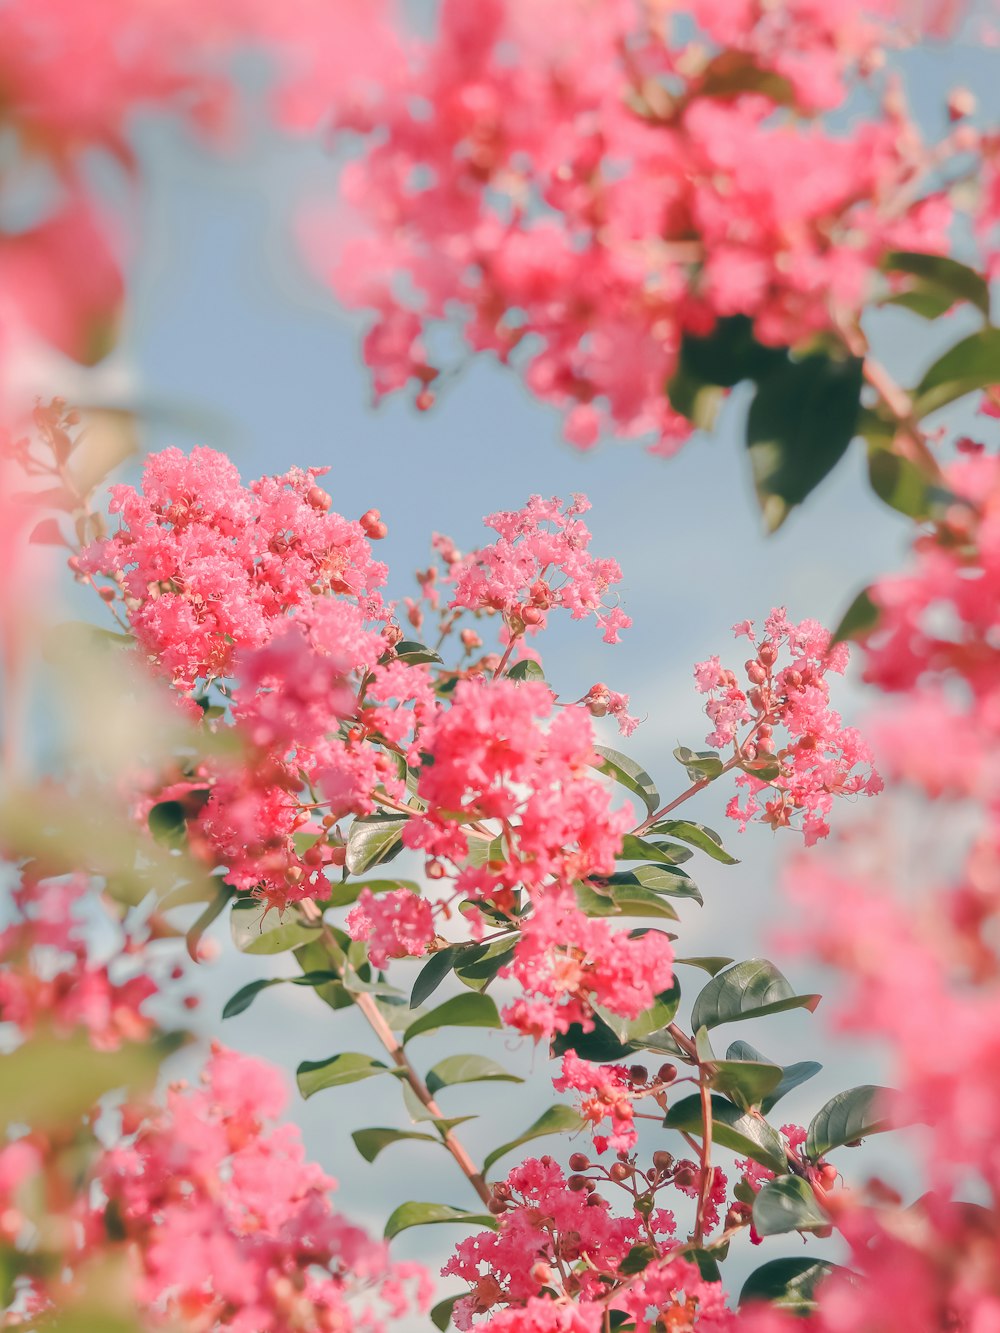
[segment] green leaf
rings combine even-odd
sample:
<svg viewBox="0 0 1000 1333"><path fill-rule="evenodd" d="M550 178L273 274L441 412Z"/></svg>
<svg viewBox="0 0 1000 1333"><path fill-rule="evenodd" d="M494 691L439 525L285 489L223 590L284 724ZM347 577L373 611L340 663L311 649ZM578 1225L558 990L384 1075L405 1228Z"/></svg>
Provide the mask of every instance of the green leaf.
<svg viewBox="0 0 1000 1333"><path fill-rule="evenodd" d="M299 977L260 979L252 982L243 987L228 1000L221 1016L225 1019L238 1015L248 1009L258 994L265 989L282 984L317 987L339 979L338 974L329 970L322 970L303 974Z"/></svg>
<svg viewBox="0 0 1000 1333"><path fill-rule="evenodd" d="M912 461L886 448L869 447L868 456L869 479L873 491L889 507L909 517L921 520L931 517L938 511L943 511L959 499L954 494L931 483L923 471Z"/></svg>
<svg viewBox="0 0 1000 1333"><path fill-rule="evenodd" d="M659 1252L656 1246L648 1243L639 1243L632 1246L618 1266L618 1274L625 1276L633 1275L644 1271L649 1264L659 1257Z"/></svg>
<svg viewBox="0 0 1000 1333"><path fill-rule="evenodd" d="M675 957L674 962L699 968L714 976L734 961L732 958L721 956L693 956L689 957Z"/></svg>
<svg viewBox="0 0 1000 1333"><path fill-rule="evenodd" d="M852 641L862 642L877 626L880 614L880 610L871 598L869 588L859 592L850 605L831 636L830 645L832 647L841 642Z"/></svg>
<svg viewBox="0 0 1000 1333"><path fill-rule="evenodd" d="M426 1075L426 1084L432 1095L445 1086L483 1081L501 1081L523 1083L523 1079L511 1073L495 1062L483 1056L471 1054L450 1056L437 1063Z"/></svg>
<svg viewBox="0 0 1000 1333"><path fill-rule="evenodd" d="M642 767L620 752L603 746L594 745L594 752L600 756L603 762L598 766L601 771L640 798L649 814L654 814L660 803L660 797L652 778Z"/></svg>
<svg viewBox="0 0 1000 1333"><path fill-rule="evenodd" d="M676 910L655 893L638 885L624 885L613 887L605 893L584 884L576 884L575 889L578 906L588 917L643 917L665 919L675 921L679 920Z"/></svg>
<svg viewBox="0 0 1000 1333"><path fill-rule="evenodd" d="M702 824L689 820L665 820L654 825L650 832L655 834L673 837L689 843L717 861L727 865L739 864L738 859L730 855L724 848L721 837L713 830Z"/></svg>
<svg viewBox="0 0 1000 1333"><path fill-rule="evenodd" d="M512 960L516 945L516 940L501 939L493 941L487 946L477 946L476 953L470 952L466 955L469 961L460 961L455 968L456 976L465 984L474 989L483 989L486 983L494 978L501 968L509 964Z"/></svg>
<svg viewBox="0 0 1000 1333"><path fill-rule="evenodd" d="M355 818L348 833L345 865L350 875L361 875L374 865L387 862L402 850L402 830L408 817L404 815L372 815Z"/></svg>
<svg viewBox="0 0 1000 1333"><path fill-rule="evenodd" d="M416 1008L434 992L454 967L462 949L463 945L452 945L432 954L420 970L414 983L409 1002L411 1008Z"/></svg>
<svg viewBox="0 0 1000 1333"><path fill-rule="evenodd" d="M461 1297L456 1295L444 1299L436 1304L430 1311L429 1316L434 1327L443 1333L448 1327L451 1319L454 1306Z"/></svg>
<svg viewBox="0 0 1000 1333"><path fill-rule="evenodd" d="M395 658L410 665L416 665L426 663L441 663L443 660L437 652L418 642L405 640L396 645Z"/></svg>
<svg viewBox="0 0 1000 1333"><path fill-rule="evenodd" d="M645 1039L671 1023L676 1015L680 1000L680 988L675 978L672 988L656 996L652 1005L637 1018L633 1020L626 1019L601 1006L595 1006L594 1011L619 1041L628 1045L629 1049L641 1047Z"/></svg>
<svg viewBox="0 0 1000 1333"><path fill-rule="evenodd" d="M753 959L739 963L714 977L699 994L694 1005L691 1022L694 1030L702 1026L711 1028L722 1023L752 1018L800 1007L814 1011L821 997L817 995L796 995L785 977L767 960Z"/></svg>
<svg viewBox="0 0 1000 1333"><path fill-rule="evenodd" d="M949 257L915 252L893 251L885 256L882 266L885 271L904 273L918 280L912 290L918 294L926 295L947 301L946 310L957 301L966 301L978 309L988 321L990 313L990 296L989 285L982 275L965 265Z"/></svg>
<svg viewBox="0 0 1000 1333"><path fill-rule="evenodd" d="M358 1151L363 1158L370 1163L374 1162L380 1153L392 1143L402 1140L422 1140L441 1145L441 1140L435 1136L416 1131L404 1131L391 1128L372 1127L352 1132L352 1138Z"/></svg>
<svg viewBox="0 0 1000 1333"><path fill-rule="evenodd" d="M294 949L294 957L304 974L314 974L337 966L346 967L346 959L343 952L350 943L349 938L336 928L328 924L322 938L317 938ZM314 986L314 993L329 1007L334 1010L350 1007L355 1001L352 995L338 979Z"/></svg>
<svg viewBox="0 0 1000 1333"><path fill-rule="evenodd" d="M384 1233L385 1239L390 1240L405 1230L416 1226L447 1223L462 1223L472 1226L496 1229L497 1223L493 1215L473 1213L450 1205L437 1203L408 1202L397 1207L386 1222Z"/></svg>
<svg viewBox="0 0 1000 1333"><path fill-rule="evenodd" d="M792 1175L780 1175L762 1186L753 1204L753 1225L760 1236L782 1234L793 1231L811 1231L829 1226L829 1220L821 1211L809 1184L800 1177Z"/></svg>
<svg viewBox="0 0 1000 1333"><path fill-rule="evenodd" d="M727 1058L713 1061L713 1071L709 1081L711 1086L727 1096L745 1111L761 1107L765 1099L774 1092L781 1080L782 1071L780 1067L769 1062Z"/></svg>
<svg viewBox="0 0 1000 1333"><path fill-rule="evenodd" d="M559 1058L570 1049L583 1059L596 1063L605 1063L618 1060L631 1053L632 1047L617 1035L598 1014L594 1020L594 1029L585 1033L580 1024L571 1024L565 1033L555 1033L550 1045L551 1058Z"/></svg>
<svg viewBox="0 0 1000 1333"><path fill-rule="evenodd" d="M954 304L954 298L938 289L915 283L910 289L885 298L879 304L897 306L908 310L929 321L937 319L951 309Z"/></svg>
<svg viewBox="0 0 1000 1333"><path fill-rule="evenodd" d="M375 1076L397 1073L385 1064L363 1053L346 1052L318 1062L303 1062L297 1067L296 1076L299 1091L303 1098L308 1098L320 1091L328 1088L341 1086Z"/></svg>
<svg viewBox="0 0 1000 1333"><path fill-rule="evenodd" d="M505 673L507 678L516 681L539 681L544 680L544 672L540 663L530 659L525 659L516 663Z"/></svg>
<svg viewBox="0 0 1000 1333"><path fill-rule="evenodd" d="M763 1119L746 1113L727 1099L713 1094L711 1098L713 1139L724 1147L760 1163L772 1171L780 1172L786 1169L787 1161L784 1146L777 1132ZM665 1127L699 1135L702 1131L702 1111L700 1094L694 1094L673 1104L669 1109L664 1121Z"/></svg>
<svg viewBox="0 0 1000 1333"><path fill-rule="evenodd" d="M919 419L967 394L1000 383L1000 328L986 328L964 339L954 346L928 369L914 393L913 414Z"/></svg>
<svg viewBox="0 0 1000 1333"><path fill-rule="evenodd" d="M823 1065L814 1061L797 1062L783 1067L768 1059L747 1042L741 1040L731 1044L726 1053L727 1060L754 1061L776 1066L780 1070L781 1077L774 1089L765 1097L761 1105L763 1112L767 1115L777 1102L796 1087L807 1081L821 1071Z"/></svg>
<svg viewBox="0 0 1000 1333"><path fill-rule="evenodd" d="M685 767L686 771L693 782L712 781L722 773L724 768L723 762L716 751L694 751L684 746L679 746L673 750L674 757Z"/></svg>
<svg viewBox="0 0 1000 1333"><path fill-rule="evenodd" d="M404 1040L408 1041L416 1036L448 1026L468 1026L490 1028L498 1028L502 1026L496 1006L491 997L477 992L471 992L455 996L418 1018L406 1028Z"/></svg>
<svg viewBox="0 0 1000 1333"><path fill-rule="evenodd" d="M738 315L718 320L712 333L705 337L687 335L683 338L679 359L679 370L695 383L730 388L746 379L755 379L768 374L784 360L783 350L763 345L755 339L752 321L746 316ZM671 387L671 401L678 411L684 410L673 400Z"/></svg>
<svg viewBox="0 0 1000 1333"><path fill-rule="evenodd" d="M198 962L198 947L202 938L207 930L222 913L228 905L235 893L230 885L220 882L213 898L187 931L185 937L187 952L194 962Z"/></svg>
<svg viewBox="0 0 1000 1333"><path fill-rule="evenodd" d="M748 1277L741 1290L739 1298L740 1307L755 1301L763 1301L798 1315L806 1315L817 1308L815 1295L817 1287L828 1275L837 1270L838 1266L827 1261L798 1256L772 1260L760 1266Z"/></svg>
<svg viewBox="0 0 1000 1333"><path fill-rule="evenodd" d="M500 1146L485 1157L483 1164L484 1175L493 1164L510 1151L538 1138L562 1132L579 1131L585 1122L571 1107L557 1104L550 1107L525 1131L516 1138Z"/></svg>
<svg viewBox="0 0 1000 1333"><path fill-rule="evenodd" d="M180 801L161 801L151 807L147 818L150 831L155 840L167 846L176 847L183 846L187 839L187 826L184 807Z"/></svg>
<svg viewBox="0 0 1000 1333"><path fill-rule="evenodd" d="M838 463L857 431L863 376L863 359L852 357L840 362L820 352L776 368L760 383L748 413L747 440L754 482L767 531L773 532L782 524L792 507L800 504Z"/></svg>
<svg viewBox="0 0 1000 1333"><path fill-rule="evenodd" d="M892 1090L874 1085L861 1085L837 1094L823 1106L810 1123L805 1144L806 1155L813 1160L818 1159L834 1148L848 1144L872 1134L883 1132L893 1127L888 1112L887 1103L893 1096Z"/></svg>
<svg viewBox="0 0 1000 1333"><path fill-rule="evenodd" d="M675 869L673 865L646 862L626 871L617 872L607 877L595 878L592 882L599 888L613 889L620 886L640 886L650 891L672 897L690 898L702 904L702 896L696 884L685 872Z"/></svg>
<svg viewBox="0 0 1000 1333"><path fill-rule="evenodd" d="M625 834L622 840L622 848L616 859L624 861L644 861L655 862L670 861L670 849L668 844L651 842L643 838L630 834Z"/></svg>
<svg viewBox="0 0 1000 1333"><path fill-rule="evenodd" d="M252 955L271 955L289 950L315 939L320 928L319 923L306 923L294 905L282 911L257 901L241 901L234 904L230 920L233 941L240 951Z"/></svg>
<svg viewBox="0 0 1000 1333"><path fill-rule="evenodd" d="M754 758L744 760L738 765L742 770L753 776L762 782L771 783L782 774L782 763L773 755L764 754Z"/></svg>

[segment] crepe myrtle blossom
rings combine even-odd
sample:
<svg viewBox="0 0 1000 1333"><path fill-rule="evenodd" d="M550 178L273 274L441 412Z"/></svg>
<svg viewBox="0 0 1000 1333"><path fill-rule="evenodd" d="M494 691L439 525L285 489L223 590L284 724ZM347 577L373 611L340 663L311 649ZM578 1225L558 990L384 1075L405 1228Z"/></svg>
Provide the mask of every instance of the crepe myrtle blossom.
<svg viewBox="0 0 1000 1333"><path fill-rule="evenodd" d="M830 707L828 672L843 674L850 654L847 643L831 644L831 634L815 621L790 622L784 608L775 608L767 618L759 641L749 620L734 626L735 635L749 639L753 653L744 666L745 683L715 655L696 665L694 673L697 691L708 696L705 710L714 728L706 738L709 745L734 751L725 763L744 792L744 804L734 795L726 813L740 823L741 832L755 816L774 829L787 826L799 816L807 846L828 835L834 796L876 795L884 783L873 766L870 748L855 727L845 726L840 715Z"/></svg>

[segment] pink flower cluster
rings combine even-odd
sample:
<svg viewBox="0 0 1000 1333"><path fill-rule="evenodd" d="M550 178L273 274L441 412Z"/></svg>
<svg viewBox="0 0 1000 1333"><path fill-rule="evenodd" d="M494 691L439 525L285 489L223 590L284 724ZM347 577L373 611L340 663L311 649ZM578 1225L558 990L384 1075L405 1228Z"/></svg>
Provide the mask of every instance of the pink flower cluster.
<svg viewBox="0 0 1000 1333"><path fill-rule="evenodd" d="M0 933L0 1023L12 1025L25 1039L41 1028L61 1037L82 1029L97 1050L115 1050L124 1042L140 1042L149 1037L155 1024L145 1010L146 1003L159 989L151 974L142 969L136 942L131 942L132 959L123 951L108 963L93 962L88 954L84 924L77 909L90 891L86 877L38 878L26 872L8 895L14 918Z"/></svg>
<svg viewBox="0 0 1000 1333"><path fill-rule="evenodd" d="M739 1326L727 1305L720 1285L704 1282L695 1267L675 1252L673 1215L663 1209L624 1217L614 1216L595 1179L577 1173L567 1178L550 1156L524 1162L493 1188L491 1210L498 1216L498 1230L482 1232L460 1243L443 1271L469 1282L471 1292L456 1303L453 1316L457 1329L472 1329L474 1315L490 1312L489 1327L512 1333L524 1329L547 1333L602 1333L610 1311L626 1314L638 1333L654 1333L661 1329L729 1330ZM624 1263L636 1245L648 1250L649 1264L636 1273ZM635 1170L621 1160L604 1177L612 1185L631 1177Z"/></svg>
<svg viewBox="0 0 1000 1333"><path fill-rule="evenodd" d="M587 498L578 494L564 510L558 499L545 500L536 494L520 511L493 513L484 521L499 534L497 542L455 562L448 573L455 590L451 606L477 610L486 608L502 614L511 637L545 628L552 607L566 608L574 619L582 619L593 613L607 643L617 643L620 630L630 627L632 621L617 606L606 608L603 601L611 586L621 581L621 569L614 559L592 557L587 550L592 536L579 516L591 508Z"/></svg>
<svg viewBox="0 0 1000 1333"><path fill-rule="evenodd" d="M164 1108L125 1113L124 1138L102 1156L95 1175L106 1198L102 1216L128 1243L137 1265L137 1298L165 1327L179 1320L192 1330L225 1328L247 1333L283 1333L287 1328L310 1327L330 1333L372 1333L390 1327L412 1307L408 1285L415 1284L418 1304L426 1306L432 1288L419 1265L389 1263L385 1248L333 1210L328 1196L335 1183L306 1158L297 1127L270 1124L284 1109L286 1093L279 1073L261 1061L215 1046L199 1087L172 1084ZM102 1224L99 1214L91 1218L92 1230Z"/></svg>
<svg viewBox="0 0 1000 1333"><path fill-rule="evenodd" d="M751 621L733 627L737 636L747 636L756 654L745 663L746 687L740 685L737 675L713 656L694 668L697 690L709 696L706 711L715 729L706 738L710 745L734 748L726 767L737 770L736 781L747 793L743 807L734 796L726 811L743 828L756 815L773 828L786 827L800 814L807 846L829 834L828 820L834 796L876 795L884 786L873 766L870 748L855 728L844 726L839 714L830 708L827 672L844 673L849 653L845 642L831 647L829 633L815 621L790 622L784 608L777 608L765 620L765 634L758 644ZM789 665L779 665L783 649ZM757 797L770 792L762 807ZM787 734L775 739L775 727ZM740 728L749 728L741 738Z"/></svg>
<svg viewBox="0 0 1000 1333"><path fill-rule="evenodd" d="M367 135L367 153L343 172L342 189L354 230L341 222L337 246L315 247L341 300L375 313L364 351L379 394L415 384L420 406L429 406L441 361L432 348L438 325L459 319L467 346L507 362L523 349L523 374L532 393L564 410L567 439L587 449L609 425L620 435L653 434L663 452L675 449L691 430L663 395L685 333L708 334L719 317L747 315L766 344L793 344L855 316L870 295L880 259L891 248L946 253L953 205L945 192L922 186L931 156L895 91L886 95L882 112L837 133L813 119L840 107L884 65L885 50L918 37L908 3L787 1L771 6L703 0L680 13L630 0L551 0L540 24L534 0L483 0L473 22L461 0L440 7L436 33L426 39L409 36L404 59L385 68L375 96L337 108L341 126ZM930 24L946 29L950 7L940 5Z"/></svg>

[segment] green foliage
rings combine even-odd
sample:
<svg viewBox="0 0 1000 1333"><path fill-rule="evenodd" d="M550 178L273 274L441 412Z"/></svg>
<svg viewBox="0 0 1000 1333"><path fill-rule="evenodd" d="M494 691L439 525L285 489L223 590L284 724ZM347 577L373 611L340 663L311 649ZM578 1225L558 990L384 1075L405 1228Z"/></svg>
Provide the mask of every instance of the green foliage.
<svg viewBox="0 0 1000 1333"><path fill-rule="evenodd" d="M497 1008L491 997L475 992L455 996L416 1019L406 1027L404 1040L408 1041L419 1035L451 1026L464 1026L498 1028L502 1026Z"/></svg>
<svg viewBox="0 0 1000 1333"><path fill-rule="evenodd" d="M830 1223L820 1209L810 1184L799 1176L781 1175L761 1186L753 1205L753 1225L760 1236L788 1233L792 1231L812 1231L826 1228Z"/></svg>
<svg viewBox="0 0 1000 1333"><path fill-rule="evenodd" d="M986 328L965 338L951 348L928 369L914 392L914 415L919 419L968 394L1000 383L1000 329Z"/></svg>
<svg viewBox="0 0 1000 1333"><path fill-rule="evenodd" d="M676 869L672 864L643 863L629 870L617 872L609 876L590 881L602 887L613 888L620 886L640 886L655 893L678 898L690 898L702 905L703 901L701 893L694 881L684 872ZM668 845L660 844L662 848Z"/></svg>
<svg viewBox="0 0 1000 1333"><path fill-rule="evenodd" d="M288 907L283 912L254 900L243 900L234 904L230 919L233 942L241 952L253 955L271 955L287 951L315 939L320 929L319 924L305 921L296 907Z"/></svg>
<svg viewBox="0 0 1000 1333"><path fill-rule="evenodd" d="M782 1172L787 1166L785 1150L779 1135L767 1122L758 1116L749 1114L726 1098L714 1093L711 1097L712 1115L712 1133L714 1141L744 1157L748 1157L775 1172ZM700 1094L693 1094L671 1105L663 1122L665 1127L701 1136L702 1128L702 1111Z"/></svg>
<svg viewBox="0 0 1000 1333"><path fill-rule="evenodd" d="M738 964L714 976L695 1000L691 1021L694 1031L701 1027L711 1028L727 1022L758 1017L799 1007L815 1010L821 997L817 995L797 995L782 974L767 960L753 959Z"/></svg>
<svg viewBox="0 0 1000 1333"><path fill-rule="evenodd" d="M605 890L578 883L575 887L578 906L588 917L642 917L666 919L673 921L679 920L676 910L656 893L637 884L625 884L613 886Z"/></svg>
<svg viewBox="0 0 1000 1333"><path fill-rule="evenodd" d="M345 865L349 874L362 875L374 865L387 863L402 850L402 829L408 816L380 814L360 817L354 820L348 833Z"/></svg>
<svg viewBox="0 0 1000 1333"><path fill-rule="evenodd" d="M416 1226L455 1223L482 1228L496 1229L496 1220L492 1215L473 1213L454 1206L439 1203L407 1202L396 1208L387 1220L384 1231L385 1239L390 1240L405 1230Z"/></svg>
<svg viewBox="0 0 1000 1333"><path fill-rule="evenodd" d="M814 1061L804 1061L785 1066L774 1066L779 1069L780 1077L773 1089L762 1100L761 1107L765 1114L769 1113L775 1104L789 1092L821 1071L822 1065ZM774 1064L748 1043L740 1040L729 1045L726 1054L726 1060L760 1062L770 1066Z"/></svg>
<svg viewBox="0 0 1000 1333"><path fill-rule="evenodd" d="M429 663L442 663L442 658L437 652L418 642L405 640L396 645L394 657L410 665L415 665Z"/></svg>
<svg viewBox="0 0 1000 1333"><path fill-rule="evenodd" d="M887 1104L893 1096L892 1090L874 1085L860 1085L836 1095L823 1106L809 1124L804 1152L812 1160L818 1159L834 1148L852 1143L869 1135L886 1131L892 1127Z"/></svg>
<svg viewBox="0 0 1000 1333"><path fill-rule="evenodd" d="M893 251L885 256L881 266L886 272L906 275L910 279L904 292L888 298L885 304L898 304L927 318L936 318L961 300L972 304L988 321L990 313L990 293L988 284L981 274L950 257L916 252Z"/></svg>
<svg viewBox="0 0 1000 1333"><path fill-rule="evenodd" d="M456 1295L444 1299L433 1306L429 1313L430 1320L434 1327L443 1333L451 1321L452 1312L455 1304L461 1297Z"/></svg>
<svg viewBox="0 0 1000 1333"><path fill-rule="evenodd" d="M707 972L712 976L716 975L724 968L730 965L735 960L724 956L692 956L688 957L675 957L674 963L696 967Z"/></svg>
<svg viewBox="0 0 1000 1333"><path fill-rule="evenodd" d="M857 430L864 365L860 358L835 359L824 353L814 353L771 370L759 386L750 408L747 425L747 441L755 487L767 530L773 532L781 525L792 508L801 503L841 459Z"/></svg>
<svg viewBox="0 0 1000 1333"><path fill-rule="evenodd" d="M831 637L831 647L840 642L849 641L862 641L876 628L879 618L879 609L870 596L870 590L866 588L857 594L839 622Z"/></svg>
<svg viewBox="0 0 1000 1333"><path fill-rule="evenodd" d="M432 1096L443 1087L474 1082L499 1081L522 1083L523 1079L511 1073L495 1062L483 1056L471 1054L449 1056L436 1064L426 1075L426 1084Z"/></svg>
<svg viewBox="0 0 1000 1333"><path fill-rule="evenodd" d="M440 1145L442 1141L438 1137L417 1131L404 1131L391 1128L371 1127L352 1132L352 1138L359 1153L369 1163L374 1162L381 1152L392 1143L403 1140L421 1140Z"/></svg>
<svg viewBox="0 0 1000 1333"><path fill-rule="evenodd" d="M652 778L642 767L620 752L603 746L594 745L594 752L601 757L602 762L599 766L599 770L640 798L649 814L654 814L660 803L660 797Z"/></svg>
<svg viewBox="0 0 1000 1333"><path fill-rule="evenodd" d="M256 980L239 989L226 1003L223 1009L222 1018L227 1019L243 1013L250 1007L257 995L266 989L279 985L288 984L315 987L339 980L338 973L327 970L305 973L300 976L288 978L266 978Z"/></svg>
<svg viewBox="0 0 1000 1333"><path fill-rule="evenodd" d="M816 1308L816 1289L823 1280L839 1267L827 1261L798 1255L769 1261L760 1266L747 1278L740 1292L739 1303L741 1307L755 1301L768 1302L783 1310L799 1315L808 1314Z"/></svg>
<svg viewBox="0 0 1000 1333"><path fill-rule="evenodd" d="M713 830L704 825L691 820L669 819L656 823L649 832L654 834L670 836L689 843L715 860L727 865L739 864L738 859L730 855L724 848L721 837Z"/></svg>
<svg viewBox="0 0 1000 1333"><path fill-rule="evenodd" d="M300 1094L306 1099L327 1088L342 1086L378 1075L391 1074L398 1076L400 1071L364 1053L346 1052L318 1062L303 1062L297 1068L296 1079Z"/></svg>
<svg viewBox="0 0 1000 1333"><path fill-rule="evenodd" d="M709 782L720 776L724 770L723 762L717 751L694 751L684 746L677 746L672 754L684 767L692 782Z"/></svg>
<svg viewBox="0 0 1000 1333"><path fill-rule="evenodd" d="M558 1104L550 1107L526 1130L514 1139L502 1145L486 1155L483 1164L483 1174L487 1172L494 1163L511 1151L538 1138L558 1133L577 1131L582 1128L585 1123L573 1109L567 1106Z"/></svg>
<svg viewBox="0 0 1000 1333"><path fill-rule="evenodd" d="M515 681L539 681L544 680L544 671L539 663L530 659L525 659L516 663L505 673L508 678Z"/></svg>

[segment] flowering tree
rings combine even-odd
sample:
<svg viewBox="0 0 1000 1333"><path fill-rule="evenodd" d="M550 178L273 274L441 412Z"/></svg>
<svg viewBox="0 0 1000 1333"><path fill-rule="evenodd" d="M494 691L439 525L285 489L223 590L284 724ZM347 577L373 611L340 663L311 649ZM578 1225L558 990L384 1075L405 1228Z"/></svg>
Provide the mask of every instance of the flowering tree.
<svg viewBox="0 0 1000 1333"><path fill-rule="evenodd" d="M347 301L376 312L364 349L380 393L415 383L418 407L431 407L442 369L428 348L438 326L459 318L465 343L521 366L533 392L565 409L568 438L586 448L607 428L669 454L745 380L753 385L745 436L765 527L776 528L861 438L875 494L915 523L910 566L859 593L834 632L777 608L732 627L746 664L715 655L693 668L709 724L705 750L678 746L669 787L596 738L593 719L612 717L626 742L638 724L627 695L600 681L572 700L547 675L537 643L553 616L592 621L608 644L628 633L616 560L593 552L581 494L487 515L484 545L467 553L438 533L412 596L390 601L380 510L341 516L316 466L245 482L222 452L168 448L146 459L138 483L104 486L114 461L59 398L23 419L10 384L4 494L5 770L0 827L12 908L0 939L0 1018L9 1037L0 1087L0 1291L9 1327L377 1330L417 1310L435 1327L599 1333L695 1329L988 1330L1000 1326L997 1035L998 475L996 457L962 425L924 420L970 394L984 418L1000 416L1000 332L991 324L989 282L1000 252L1000 137L975 125L971 94L953 93L938 138L917 130L890 54L970 19L943 4L917 16L904 4L692 3L682 16L651 0L449 1L420 41L379 6L144 6L121 0L84 11L53 1L4 7L5 109L24 169L39 154L59 187L53 213L3 243L6 348L32 328L77 357L96 356L122 294L121 255L85 169L84 149L110 151L129 171L127 119L143 103L217 123L237 46L262 44L276 68L282 122L311 133L319 112L365 141L342 175L349 212L335 246L311 224L308 244ZM185 1042L186 975L218 947L209 930L224 913L239 951L290 955L290 977L259 977L231 997L223 1017L242 1013L276 983L302 986L327 1010L361 1015L371 1043L299 1065L302 1097L394 1078L403 1094L399 1122L352 1135L365 1160L429 1141L450 1158L465 1201L399 1199L378 1242L334 1210L327 1174L306 1161L277 1073L214 1042L198 1085L156 1086L159 1064ZM821 1067L774 1058L768 1016L818 1006L768 959L689 956L682 941L701 858L735 866L725 838L680 807L709 787L738 832L755 820L798 840L782 947L840 973L837 1026L883 1040L892 1087L856 1086L817 1106L807 1125L784 1123L778 1102ZM67 549L69 571L106 621L48 632L44 647L68 698L70 763L33 784L20 764L14 714L31 658L36 556L42 547ZM555 1094L540 1118L475 1161L445 1100L451 1086L503 1087L512 1114L519 1078L470 1046L465 1029L504 1029L536 1047ZM877 359L877 305L959 325L959 338L904 390ZM845 1147L910 1124L927 1190L914 1202L880 1179L844 1180ZM885 808L941 802L955 829L943 870L905 862L888 843ZM461 1289L439 1301L427 1272L392 1258L386 1244L408 1228L442 1222L464 1229L441 1268ZM889 698L861 735L834 708L851 641L860 642L864 677ZM731 1248L797 1232L811 1242L799 1256L767 1258L732 1292L721 1268ZM456 1050L426 1069L412 1042L454 1028ZM764 1053L720 1028L764 1019ZM82 45L94 54L87 81L65 77ZM878 799L846 821L837 797ZM403 880L391 863L405 849L421 870Z"/></svg>

